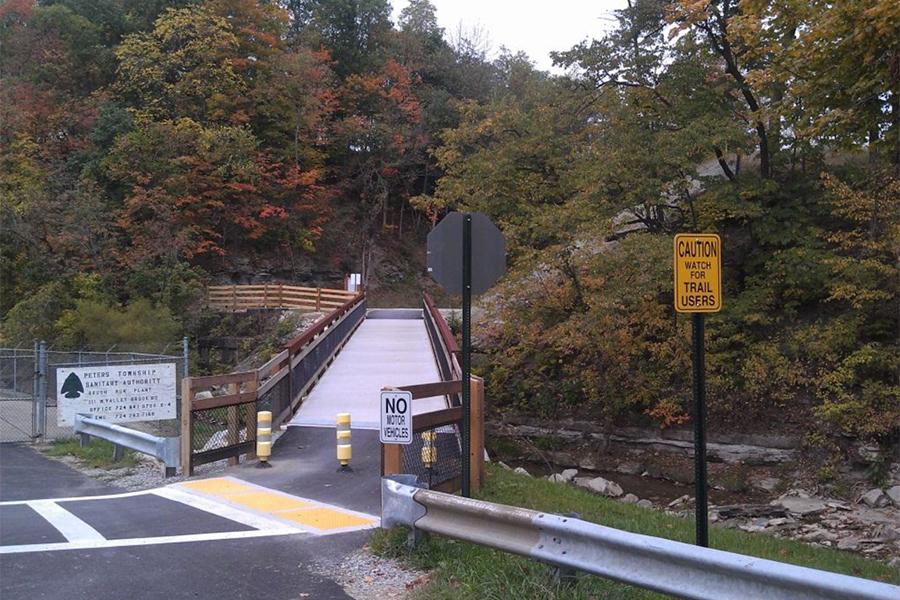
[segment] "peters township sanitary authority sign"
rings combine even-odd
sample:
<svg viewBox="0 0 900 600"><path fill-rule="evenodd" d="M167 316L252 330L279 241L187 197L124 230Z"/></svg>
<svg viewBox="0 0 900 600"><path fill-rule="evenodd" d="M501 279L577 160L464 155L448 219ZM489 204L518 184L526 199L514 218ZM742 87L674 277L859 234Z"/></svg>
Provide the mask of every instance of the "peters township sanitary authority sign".
<svg viewBox="0 0 900 600"><path fill-rule="evenodd" d="M677 312L690 313L720 312L722 304L721 277L721 240L717 234L677 234L674 241L675 307Z"/></svg>
<svg viewBox="0 0 900 600"><path fill-rule="evenodd" d="M391 444L412 444L412 393L404 391L381 391L380 442Z"/></svg>
<svg viewBox="0 0 900 600"><path fill-rule="evenodd" d="M114 422L129 422L149 420L170 419L176 417L176 372L174 363L95 366L86 367L57 368L57 385L58 425L73 426L74 414L87 414L94 418Z"/></svg>

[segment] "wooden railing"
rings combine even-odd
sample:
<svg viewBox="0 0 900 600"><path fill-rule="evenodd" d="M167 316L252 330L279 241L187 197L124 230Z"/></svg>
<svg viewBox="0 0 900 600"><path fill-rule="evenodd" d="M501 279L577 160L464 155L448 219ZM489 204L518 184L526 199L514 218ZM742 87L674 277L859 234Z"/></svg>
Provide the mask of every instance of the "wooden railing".
<svg viewBox="0 0 900 600"><path fill-rule="evenodd" d="M208 286L207 291L206 304L211 308L223 311L240 312L252 309L274 308L287 309L306 309L318 311L336 309L356 296L357 292L335 289L297 286L282 284L251 284L244 285Z"/></svg>
<svg viewBox="0 0 900 600"><path fill-rule="evenodd" d="M181 420L182 470L184 475L192 474L195 466L223 459L235 464L243 454L255 455L257 410L272 410L274 427L289 418L364 317L365 311L365 293L351 293L351 298L342 303L312 327L286 344L284 349L260 368L253 371L203 377L185 377L182 382Z"/></svg>
<svg viewBox="0 0 900 600"><path fill-rule="evenodd" d="M470 433L470 446L467 450L470 462L470 485L472 490L478 490L482 486L485 474L484 391L484 379L473 376L470 381L471 398L469 427ZM462 427L463 411L462 406L454 406L449 408L413 415L413 434L418 435L425 431L447 426ZM398 387L397 389L411 392L413 400L439 396L456 396L462 392L462 381L457 380ZM409 446L393 444L382 444L382 475L401 474L408 471L404 464L404 452ZM461 474L436 483L432 489L451 493L461 489ZM419 460L417 456L407 456L407 463ZM442 455L438 453L437 461L442 461Z"/></svg>

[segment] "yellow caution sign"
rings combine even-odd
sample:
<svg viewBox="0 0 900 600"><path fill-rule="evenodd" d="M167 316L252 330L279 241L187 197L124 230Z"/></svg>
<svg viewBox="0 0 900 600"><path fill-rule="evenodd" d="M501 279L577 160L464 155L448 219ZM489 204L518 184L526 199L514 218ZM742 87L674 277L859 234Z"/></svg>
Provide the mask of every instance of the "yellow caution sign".
<svg viewBox="0 0 900 600"><path fill-rule="evenodd" d="M721 277L721 240L717 234L677 234L674 241L675 307L677 312L692 313L720 312L722 304Z"/></svg>

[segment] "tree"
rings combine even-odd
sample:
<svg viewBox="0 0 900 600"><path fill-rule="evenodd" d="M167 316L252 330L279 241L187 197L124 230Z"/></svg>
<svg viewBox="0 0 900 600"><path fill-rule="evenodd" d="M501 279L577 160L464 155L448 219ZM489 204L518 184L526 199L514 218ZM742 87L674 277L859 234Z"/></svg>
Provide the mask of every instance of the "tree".
<svg viewBox="0 0 900 600"><path fill-rule="evenodd" d="M169 9L156 21L152 32L128 35L116 50L119 65L115 88L140 121L163 120L178 116L190 118L200 123L244 122L245 118L234 110L246 86L234 69L234 60L238 58L239 42L226 19L215 15L207 9L191 8L187 9Z"/></svg>
<svg viewBox="0 0 900 600"><path fill-rule="evenodd" d="M299 40L316 48L321 46L328 51L334 62L334 70L340 78L367 72L380 62L382 49L391 31L391 7L388 0L288 0L287 4Z"/></svg>

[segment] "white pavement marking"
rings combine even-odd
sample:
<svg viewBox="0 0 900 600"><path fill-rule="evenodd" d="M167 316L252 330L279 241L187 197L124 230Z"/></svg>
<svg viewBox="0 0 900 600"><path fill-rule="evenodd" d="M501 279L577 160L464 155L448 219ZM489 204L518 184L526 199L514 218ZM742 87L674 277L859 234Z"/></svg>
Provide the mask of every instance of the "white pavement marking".
<svg viewBox="0 0 900 600"><path fill-rule="evenodd" d="M441 381L432 349L423 319L366 319L351 337L346 345L301 405L297 413L288 425L293 426L334 426L335 414L342 412L351 413L353 427L364 429L371 427L377 429L380 425L380 391L387 386L401 386ZM413 413L418 414L446 408L445 400L442 396L413 401Z"/></svg>
<svg viewBox="0 0 900 600"><path fill-rule="evenodd" d="M245 531L241 532L224 532L139 538L74 542L8 546L0 546L0 555L67 550L85 550L124 547L143 546L178 543L225 540L303 534L304 532L296 528L287 528L283 527L279 529Z"/></svg>
<svg viewBox="0 0 900 600"><path fill-rule="evenodd" d="M102 535L84 521L52 501L39 500L30 502L29 506L54 527L70 542L97 543L107 541Z"/></svg>
<svg viewBox="0 0 900 600"><path fill-rule="evenodd" d="M71 497L52 498L50 499L28 500L10 501L0 502L0 506L27 505L41 501L59 503L73 501L90 500L109 499L130 497L147 494L150 490L139 490L141 491L126 492L117 494Z"/></svg>
<svg viewBox="0 0 900 600"><path fill-rule="evenodd" d="M254 511L236 508L220 500L218 501L186 491L169 487L155 489L151 493L236 522L260 530L275 530L284 528L286 525L283 521L270 518ZM309 531L299 526L293 526L294 529L303 532Z"/></svg>

